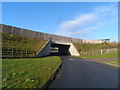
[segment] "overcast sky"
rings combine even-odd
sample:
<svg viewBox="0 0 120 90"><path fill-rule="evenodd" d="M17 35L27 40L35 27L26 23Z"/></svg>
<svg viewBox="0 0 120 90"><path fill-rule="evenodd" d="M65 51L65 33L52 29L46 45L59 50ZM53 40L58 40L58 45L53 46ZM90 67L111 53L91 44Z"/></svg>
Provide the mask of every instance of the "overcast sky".
<svg viewBox="0 0 120 90"><path fill-rule="evenodd" d="M82 39L94 40L98 39L109 38L115 38L115 40L118 40L118 7L117 2L83 2L75 2L77 3L70 2L63 2L55 3L51 2L47 3L37 2L17 2L19 3L11 2L3 2L2 7L2 23L5 24L23 28L30 29L36 31L65 36Z"/></svg>

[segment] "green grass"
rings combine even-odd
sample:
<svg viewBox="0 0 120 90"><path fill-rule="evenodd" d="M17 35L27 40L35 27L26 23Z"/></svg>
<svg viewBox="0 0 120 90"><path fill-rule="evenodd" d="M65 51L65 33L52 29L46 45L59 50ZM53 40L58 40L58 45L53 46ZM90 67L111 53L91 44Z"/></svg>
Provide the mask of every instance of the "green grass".
<svg viewBox="0 0 120 90"><path fill-rule="evenodd" d="M85 56L87 55L83 56L85 55L79 56L77 57L84 58L111 58L118 57L118 53L110 53L108 54L99 55L91 56Z"/></svg>
<svg viewBox="0 0 120 90"><path fill-rule="evenodd" d="M84 58L88 58L95 59L99 59L97 58L101 59L114 58L118 57L119 55L118 54L120 53L111 53L107 54L100 55L90 56L79 56L77 57ZM119 59L115 59L113 60L108 60L110 61L103 60L105 61L101 60L103 61L100 60L96 62L98 62L110 64L114 65L112 64L117 65L119 65L120 63L118 60Z"/></svg>
<svg viewBox="0 0 120 90"><path fill-rule="evenodd" d="M4 33L2 33L2 49L6 49L21 50L26 50L39 52L38 51L44 46L42 45L46 45L44 44L48 41L46 40L40 39L36 39L24 37L14 35L10 36L10 34Z"/></svg>
<svg viewBox="0 0 120 90"><path fill-rule="evenodd" d="M96 50L109 48L118 47L118 44L113 43L103 44L83 44L77 43L73 43L73 44L76 48L79 53L81 52L92 51Z"/></svg>
<svg viewBox="0 0 120 90"><path fill-rule="evenodd" d="M118 59L114 59L116 60L106 61L102 61L103 63L107 63L116 65L120 64L120 62L118 62Z"/></svg>
<svg viewBox="0 0 120 90"><path fill-rule="evenodd" d="M51 57L38 58L34 58L18 59L3 59L2 62L2 87L5 88L41 88L50 78L56 70L60 64L61 62L61 61L60 57L56 56L49 56Z"/></svg>

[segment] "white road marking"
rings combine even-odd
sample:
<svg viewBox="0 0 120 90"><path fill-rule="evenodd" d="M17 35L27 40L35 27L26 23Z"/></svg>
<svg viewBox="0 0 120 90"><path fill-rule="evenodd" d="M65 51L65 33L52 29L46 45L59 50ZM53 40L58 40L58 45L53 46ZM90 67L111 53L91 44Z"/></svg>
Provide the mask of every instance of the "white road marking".
<svg viewBox="0 0 120 90"><path fill-rule="evenodd" d="M75 60L71 58L70 58L69 60Z"/></svg>

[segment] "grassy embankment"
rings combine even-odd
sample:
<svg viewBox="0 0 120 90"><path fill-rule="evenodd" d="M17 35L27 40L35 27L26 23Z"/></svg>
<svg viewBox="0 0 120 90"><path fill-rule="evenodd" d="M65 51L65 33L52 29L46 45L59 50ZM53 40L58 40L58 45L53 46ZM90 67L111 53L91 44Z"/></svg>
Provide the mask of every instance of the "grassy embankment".
<svg viewBox="0 0 120 90"><path fill-rule="evenodd" d="M3 59L2 62L3 62L2 65L2 75L3 79L2 80L3 83L2 87L5 88L41 88L46 82L46 81L50 79L50 78L56 70L60 64L61 62L60 57L56 56L52 56L48 57L40 58L35 58L19 59Z"/></svg>
<svg viewBox="0 0 120 90"><path fill-rule="evenodd" d="M55 56L51 56L51 57L38 58L14 59L2 59L2 87L5 88L39 88L43 86L46 82L46 81L50 79L50 78L53 74L60 64L61 62L60 57ZM38 52L43 46L47 41L48 40L36 39L31 38L16 36L17 35L12 35L12 36L8 34L4 33L2 33L2 48L4 53L6 53L5 49L6 50L18 50L19 53L19 50L25 50ZM31 57L33 55L29 55L28 58L29 56Z"/></svg>
<svg viewBox="0 0 120 90"><path fill-rule="evenodd" d="M78 51L79 52L84 52L97 50L101 49L105 49L109 48L118 47L118 44L111 43L105 44L82 44L74 43L74 45ZM108 53L110 54L96 55L92 56L82 55L78 57L83 58L93 58L93 59L97 58L98 60L98 58L105 59L110 58L114 58L119 56L118 53ZM116 65L120 64L118 61L118 59L113 59L115 60L105 61L99 61L101 62L111 64L115 64Z"/></svg>
<svg viewBox="0 0 120 90"><path fill-rule="evenodd" d="M39 52L39 51L47 41L47 40L40 39L36 39L24 37L13 35L8 34L6 33L2 33L2 45L3 53L7 53L9 52L4 50L19 50L17 51L21 50L25 50L23 51L27 50L29 52ZM13 57L17 56L19 57L19 52L15 52L18 53L18 55L17 54ZM32 56L30 53L28 56Z"/></svg>
<svg viewBox="0 0 120 90"><path fill-rule="evenodd" d="M77 43L73 43L79 53L82 52L92 51L97 50L110 48L117 47L119 45L114 43L102 44L83 44Z"/></svg>

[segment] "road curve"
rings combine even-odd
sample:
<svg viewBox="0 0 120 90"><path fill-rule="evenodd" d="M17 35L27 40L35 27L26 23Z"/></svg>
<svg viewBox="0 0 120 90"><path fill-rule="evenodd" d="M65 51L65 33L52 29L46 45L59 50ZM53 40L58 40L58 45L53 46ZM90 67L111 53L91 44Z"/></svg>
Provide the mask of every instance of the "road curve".
<svg viewBox="0 0 120 90"><path fill-rule="evenodd" d="M56 78L49 87L50 88L118 88L118 68L103 64L87 60L88 59L82 59L70 56L62 56L63 60L63 65L59 73Z"/></svg>

